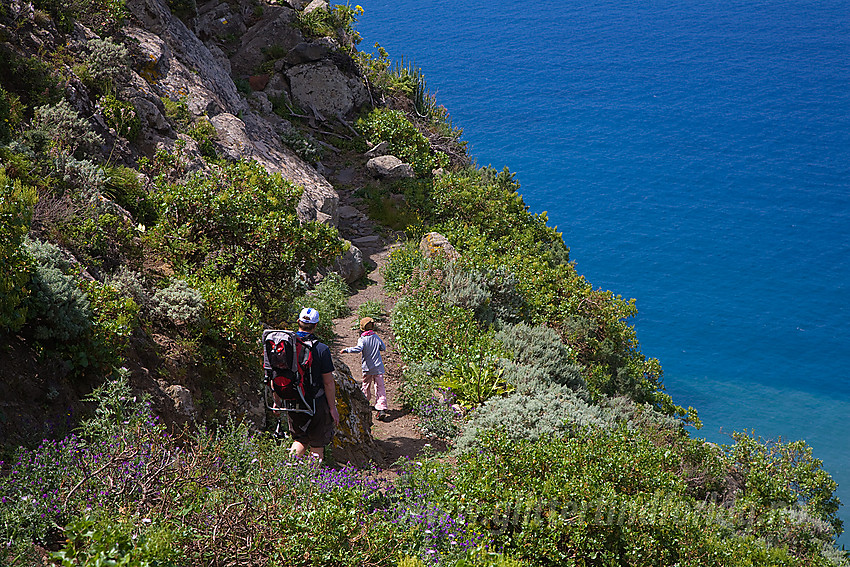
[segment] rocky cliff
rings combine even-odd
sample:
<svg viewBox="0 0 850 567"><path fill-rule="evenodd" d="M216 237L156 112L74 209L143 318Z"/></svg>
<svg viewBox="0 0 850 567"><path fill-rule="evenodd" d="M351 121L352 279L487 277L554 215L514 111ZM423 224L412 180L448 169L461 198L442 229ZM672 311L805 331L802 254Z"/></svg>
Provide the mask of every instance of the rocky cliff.
<svg viewBox="0 0 850 567"><path fill-rule="evenodd" d="M301 22L315 10L329 10L324 1L267 3L249 0L192 4L177 17L177 3L160 0L128 0L118 26L112 26L110 42L127 49L130 65L115 77L114 96L130 105L139 127L134 136L123 135L109 117L101 97L71 63L86 56L91 65L101 35L82 17L65 30L58 29L56 20L23 0L12 0L1 13L0 37L6 60L48 59L61 67L64 97L100 138L99 161L108 164L122 164L137 171L142 161L155 159L159 151L179 158L184 173L210 168L204 155L233 160L252 160L303 189L296 211L301 222L316 221L336 227L340 224L340 198L329 178L350 182L367 175L366 161L382 153L378 151L367 156L351 151L345 143L360 135L350 126L359 110L374 103L373 95L352 58L353 40L342 27L329 34L306 33ZM2 427L10 432L28 429L49 436L63 414L75 414L89 385L62 379L66 374L60 360L39 359L22 340L12 339L10 348L0 356L3 375ZM171 420L178 423L201 417L197 402L209 373L187 369L179 354L180 338L157 332L136 332L130 341L127 364L137 388L151 394L155 405ZM335 455L360 464L381 458L370 436L371 413L344 364L338 374L343 420ZM254 369L231 372L229 386L206 402L237 411L261 427L267 421ZM363 256L356 246L347 241L343 253L332 267L350 282L364 275ZM283 141L306 140L325 149L328 159L307 161ZM318 133L340 140L342 149L310 137ZM213 127L205 137L189 133L189 125ZM174 116L175 103L189 112L180 126ZM347 224L363 216L349 206L344 214ZM90 268L83 273L93 281L104 277ZM152 179L139 170L143 186L150 190ZM371 237L355 230L349 237ZM138 223L127 211L122 211L129 222Z"/></svg>

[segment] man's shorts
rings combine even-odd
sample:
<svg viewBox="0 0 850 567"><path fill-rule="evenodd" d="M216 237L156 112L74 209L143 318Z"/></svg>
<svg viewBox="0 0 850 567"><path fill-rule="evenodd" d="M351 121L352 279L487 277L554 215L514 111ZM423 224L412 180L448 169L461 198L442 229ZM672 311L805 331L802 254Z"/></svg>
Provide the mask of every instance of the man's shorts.
<svg viewBox="0 0 850 567"><path fill-rule="evenodd" d="M289 430L294 440L306 446L308 445L313 448L322 448L329 444L333 438L335 432L333 419L330 414L327 396L321 396L315 400L316 406L316 413L312 416L302 413L291 412L287 413Z"/></svg>

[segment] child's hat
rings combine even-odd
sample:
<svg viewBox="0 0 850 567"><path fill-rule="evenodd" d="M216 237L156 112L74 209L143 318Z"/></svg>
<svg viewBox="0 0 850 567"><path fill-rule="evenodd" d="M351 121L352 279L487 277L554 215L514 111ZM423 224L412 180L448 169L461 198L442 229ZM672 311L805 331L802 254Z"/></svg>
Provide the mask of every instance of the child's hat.
<svg viewBox="0 0 850 567"><path fill-rule="evenodd" d="M365 317L360 320L359 324L361 331L373 330L374 326L374 319L370 317Z"/></svg>

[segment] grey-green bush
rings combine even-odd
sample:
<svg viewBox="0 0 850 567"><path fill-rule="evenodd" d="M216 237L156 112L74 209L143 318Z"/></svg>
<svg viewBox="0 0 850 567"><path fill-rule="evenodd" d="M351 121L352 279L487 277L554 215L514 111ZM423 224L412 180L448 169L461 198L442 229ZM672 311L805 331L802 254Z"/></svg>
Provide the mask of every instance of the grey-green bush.
<svg viewBox="0 0 850 567"><path fill-rule="evenodd" d="M201 293L192 287L184 280L178 280L170 286L155 293L152 298L152 311L154 315L177 324L192 324L200 321L203 312L204 304Z"/></svg>
<svg viewBox="0 0 850 567"><path fill-rule="evenodd" d="M488 270L486 275L491 295L491 307L495 319L506 324L514 324L520 322L527 309L527 302L518 289L519 280L514 274L501 267L494 270Z"/></svg>
<svg viewBox="0 0 850 567"><path fill-rule="evenodd" d="M71 342L85 335L91 327L92 310L87 296L77 285L73 277L63 272L70 270L71 263L57 246L44 242L36 241L29 241L24 244L27 251L35 260L35 268L32 274L31 293L27 301L28 321L24 330L39 341L50 341Z"/></svg>
<svg viewBox="0 0 850 567"><path fill-rule="evenodd" d="M79 149L89 149L102 143L102 138L93 131L87 120L81 117L75 109L64 99L53 105L45 105L36 108L32 123L33 131L44 137L56 155L65 156L72 155Z"/></svg>
<svg viewBox="0 0 850 567"><path fill-rule="evenodd" d="M504 351L511 354L501 361L505 369L505 380L522 390L539 382L565 385L578 392L586 392L586 386L578 365L573 361L568 348L553 329L543 326L531 326L524 323L520 323L498 330L494 338L502 344Z"/></svg>
<svg viewBox="0 0 850 567"><path fill-rule="evenodd" d="M493 316L490 307L491 295L485 279L482 274L451 267L447 271L444 281L445 289L443 293L445 300L453 304L472 310L475 314L476 318L486 323L492 322Z"/></svg>
<svg viewBox="0 0 850 567"><path fill-rule="evenodd" d="M630 427L648 425L655 429L677 430L683 428L680 420L660 412L648 403L638 403L625 396L617 396L600 400L597 404L608 412L614 421L628 423Z"/></svg>
<svg viewBox="0 0 850 567"><path fill-rule="evenodd" d="M24 247L27 252L39 265L59 270L61 272L66 274L70 272L74 263L64 251L53 244L35 239L33 240L28 238L24 240Z"/></svg>
<svg viewBox="0 0 850 567"><path fill-rule="evenodd" d="M513 274L502 268L484 271L468 270L453 267L448 269L444 283L446 287L443 296L448 302L473 310L477 319L486 324L490 324L498 321L502 324L515 324L521 320L525 305L525 300L517 289L518 280Z"/></svg>
<svg viewBox="0 0 850 567"><path fill-rule="evenodd" d="M126 47L116 44L109 40L93 39L88 41L87 45L91 51L87 58L88 71L98 88L104 93L113 93L116 84L129 72L129 53Z"/></svg>
<svg viewBox="0 0 850 567"><path fill-rule="evenodd" d="M151 294L146 289L141 274L130 269L122 265L109 280L109 284L124 296L128 296L133 299L143 312L148 312L152 309L153 301Z"/></svg>
<svg viewBox="0 0 850 567"><path fill-rule="evenodd" d="M76 200L95 210L99 210L102 205L101 198L107 179L105 174L101 168L89 160L78 160L70 156L60 159L55 159L54 164L54 171L59 178L72 189L74 194L80 195Z"/></svg>
<svg viewBox="0 0 850 567"><path fill-rule="evenodd" d="M563 385L551 384L547 386L540 385L533 390L513 394L509 396L492 398L475 410L456 442L456 451L462 452L475 447L478 436L481 432L492 429L503 429L508 437L517 440L530 440L534 442L547 435L569 435L584 427L608 427L613 421L610 413L599 407L587 403L578 397L574 391Z"/></svg>

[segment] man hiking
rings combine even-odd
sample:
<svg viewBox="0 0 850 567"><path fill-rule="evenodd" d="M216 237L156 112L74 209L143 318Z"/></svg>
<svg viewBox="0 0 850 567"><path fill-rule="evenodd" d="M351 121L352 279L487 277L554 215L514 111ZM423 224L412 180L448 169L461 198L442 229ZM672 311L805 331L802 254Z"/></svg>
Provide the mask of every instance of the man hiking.
<svg viewBox="0 0 850 567"><path fill-rule="evenodd" d="M309 446L311 456L321 460L324 456L324 449L331 441L339 422L339 416L336 405L334 373L334 367L329 347L315 338L312 334L319 321L319 312L310 307L302 309L299 316L297 336L302 339L316 341L311 350L313 358L311 370L314 380L320 376L322 380L317 380L319 387L315 400L315 414L311 416L303 413L287 412L289 431L294 439L289 453L299 456L305 455Z"/></svg>

